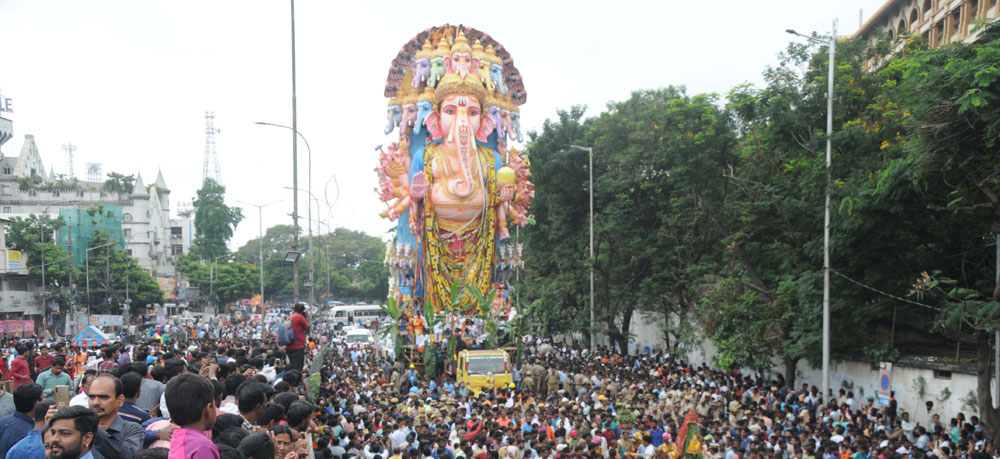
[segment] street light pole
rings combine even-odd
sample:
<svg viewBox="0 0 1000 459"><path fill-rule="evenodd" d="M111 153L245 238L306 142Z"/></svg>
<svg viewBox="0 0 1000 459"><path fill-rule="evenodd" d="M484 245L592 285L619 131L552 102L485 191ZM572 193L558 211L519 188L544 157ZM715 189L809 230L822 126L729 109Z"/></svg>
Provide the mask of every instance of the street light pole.
<svg viewBox="0 0 1000 459"><path fill-rule="evenodd" d="M590 350L592 354L595 350L596 346L595 341L595 320L594 297L594 223L593 200L593 148L574 145L568 145L571 147L588 152L589 194L589 223L590 231L589 240L590 272L590 296L589 300L590 328Z"/></svg>
<svg viewBox="0 0 1000 459"><path fill-rule="evenodd" d="M259 282L261 301L261 307L264 303L264 276L263 272L264 268L263 249L262 208L276 203L283 202L280 200L264 204L255 204L242 201L236 201L238 202L247 205L253 206L258 208L259 224Z"/></svg>
<svg viewBox="0 0 1000 459"><path fill-rule="evenodd" d="M829 401L830 365L830 259L831 183L833 115L833 102L834 88L836 35L837 21L833 20L831 36L826 40L800 34L790 29L785 31L791 34L802 37L814 42L827 45L829 49L826 142L826 187L824 213L824 251L823 274L822 361L822 400Z"/></svg>
<svg viewBox="0 0 1000 459"><path fill-rule="evenodd" d="M294 201L293 206L294 234L293 250L298 250L299 240L298 208L297 163L297 147L293 147L293 169L295 177L292 188ZM309 177L308 183L310 195L311 193L311 148L306 138L296 128L294 113L294 101L293 104L293 127L272 123L258 121L254 124L285 128L293 131L293 139L301 138L307 147L309 169L308 173ZM297 261L293 266L293 274L294 294L295 302L298 302L298 264ZM312 233L312 227L310 224L309 229L309 245L308 250L312 257L312 249L311 245ZM313 271L314 262L311 261L310 268L310 284L313 284L314 269ZM310 302L314 302L314 287L310 287ZM293 82L294 80L294 49L293 51ZM293 49L294 47L294 18L293 20ZM308 210L309 216L311 219L311 204ZM294 88L293 90L293 102L294 100ZM294 0L292 0L293 4L294 9Z"/></svg>

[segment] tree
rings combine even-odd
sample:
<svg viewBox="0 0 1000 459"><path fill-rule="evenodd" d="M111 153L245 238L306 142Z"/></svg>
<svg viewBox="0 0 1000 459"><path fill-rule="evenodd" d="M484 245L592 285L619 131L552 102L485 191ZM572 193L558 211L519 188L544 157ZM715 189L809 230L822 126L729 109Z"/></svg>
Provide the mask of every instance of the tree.
<svg viewBox="0 0 1000 459"><path fill-rule="evenodd" d="M259 268L243 261L216 260L215 262L202 260L195 254L188 254L179 256L178 263L178 268L183 275L188 278L189 282L198 288L204 298L210 299L216 304L225 304L251 297L259 292Z"/></svg>
<svg viewBox="0 0 1000 459"><path fill-rule="evenodd" d="M210 259L224 255L228 253L227 243L232 237L234 229L243 218L242 210L237 207L229 207L224 202L225 188L210 178L206 178L193 203L195 210L195 237L193 251L203 258Z"/></svg>
<svg viewBox="0 0 1000 459"><path fill-rule="evenodd" d="M52 218L47 215L39 215L32 214L25 218L15 217L5 224L7 247L27 253L31 264L28 274L34 278L42 279L44 261L45 301L54 301L66 308L69 304L69 296L63 289L68 286L68 275L72 265L68 253L64 247L54 242L52 235L61 227L66 225L61 217Z"/></svg>
<svg viewBox="0 0 1000 459"><path fill-rule="evenodd" d="M122 314L121 306L127 298L135 308L163 302L163 293L155 279L139 265L135 258L128 256L124 251L119 249L106 232L95 234L88 247L92 249L85 268L78 267L75 275L84 280L89 271L90 287L90 298L84 297L82 303L92 305L92 310L97 313ZM81 288L77 288L85 295L86 291Z"/></svg>
<svg viewBox="0 0 1000 459"><path fill-rule="evenodd" d="M919 192L927 209L935 215L928 218L933 227L939 228L938 257L924 259L924 271L941 271L937 278L950 280L949 288L935 298L942 308L938 325L958 339L964 335L963 330L970 330L977 350L978 404L988 437L995 442L1000 441L1000 411L994 408L990 383L992 374L991 335L1000 328L1000 281L991 265L990 233L1000 233L1000 141L1000 51L1000 25L994 23L986 27L977 43L956 43L934 50L916 50L892 60L880 73L890 89L885 100L896 102L899 108L886 112L906 127L905 141L886 148L896 156L876 173L884 184L878 196L887 195L893 187L902 187ZM916 284L932 282L925 275Z"/></svg>
<svg viewBox="0 0 1000 459"><path fill-rule="evenodd" d="M584 144L587 127L582 120L586 107L574 106L568 111L557 111L557 120L545 120L541 133L529 132L530 141L529 146L532 175L536 193L531 210L536 224L519 231L524 242L525 270L523 274L523 301L536 305L532 319L540 336L571 332L587 332L590 328L587 309L588 283L588 233L583 230L588 224L588 174L584 167L587 163L586 152L565 147L569 144Z"/></svg>
<svg viewBox="0 0 1000 459"><path fill-rule="evenodd" d="M129 176L114 172L108 172L107 178L102 186L102 190L111 193L129 194L133 192L135 181L135 176L131 174Z"/></svg>
<svg viewBox="0 0 1000 459"><path fill-rule="evenodd" d="M381 239L363 233L338 227L334 232L313 237L312 251L299 260L300 272L306 272L315 257L315 269L314 276L318 298L354 300L377 302L384 300L388 291L388 269L384 264L385 245ZM284 252L291 246L293 233L291 225L277 225L267 229L263 239L265 282L265 298L291 298L293 293L292 278L292 266L284 261ZM237 250L235 259L255 265L260 265L260 237L248 242ZM300 282L304 284L309 278L300 274ZM309 242L303 241L299 245L306 248ZM325 289L329 278L330 290Z"/></svg>
<svg viewBox="0 0 1000 459"><path fill-rule="evenodd" d="M634 311L645 310L662 315L668 323L693 311L704 276L710 272L721 247L713 226L727 192L725 182L721 177L730 158L734 137L725 114L718 106L718 96L711 94L687 95L683 88L669 87L664 89L634 92L629 100L609 104L608 110L595 119L590 131L596 159L601 158L595 165L595 207L597 223L596 266L600 278L598 294L605 312L602 317L610 337L622 352L627 352L629 324Z"/></svg>

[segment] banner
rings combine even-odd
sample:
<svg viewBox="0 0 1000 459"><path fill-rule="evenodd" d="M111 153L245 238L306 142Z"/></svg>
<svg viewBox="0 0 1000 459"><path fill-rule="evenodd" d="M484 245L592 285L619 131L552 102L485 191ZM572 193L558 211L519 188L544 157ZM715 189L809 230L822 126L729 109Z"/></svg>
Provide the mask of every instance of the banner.
<svg viewBox="0 0 1000 459"><path fill-rule="evenodd" d="M156 322L158 326L163 326L167 325L167 318L165 314L156 314Z"/></svg>
<svg viewBox="0 0 1000 459"><path fill-rule="evenodd" d="M20 251L7 249L7 271L20 271L22 268L22 255Z"/></svg>
<svg viewBox="0 0 1000 459"><path fill-rule="evenodd" d="M0 333L13 333L34 332L34 321L28 320L2 320L0 323Z"/></svg>
<svg viewBox="0 0 1000 459"><path fill-rule="evenodd" d="M91 315L90 318L89 324L95 326L102 328L104 327L119 326L123 326L123 317L120 315Z"/></svg>
<svg viewBox="0 0 1000 459"><path fill-rule="evenodd" d="M175 300L176 298L175 292L176 288L176 279L173 277L155 277L159 287L163 293L164 299L171 300Z"/></svg>

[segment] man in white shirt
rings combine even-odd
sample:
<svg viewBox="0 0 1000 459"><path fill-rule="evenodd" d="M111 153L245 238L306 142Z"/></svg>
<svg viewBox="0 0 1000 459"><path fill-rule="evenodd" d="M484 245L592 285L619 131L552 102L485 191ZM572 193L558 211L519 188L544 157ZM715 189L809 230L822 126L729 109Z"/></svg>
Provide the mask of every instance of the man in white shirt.
<svg viewBox="0 0 1000 459"><path fill-rule="evenodd" d="M91 385L95 378L94 374L85 374L82 381L81 388L81 392L70 399L69 406L80 406L89 408L89 398L87 393Z"/></svg>
<svg viewBox="0 0 1000 459"><path fill-rule="evenodd" d="M651 444L652 438L648 433L643 436L643 444L640 448L640 452L644 459L654 459L656 452L656 448Z"/></svg>

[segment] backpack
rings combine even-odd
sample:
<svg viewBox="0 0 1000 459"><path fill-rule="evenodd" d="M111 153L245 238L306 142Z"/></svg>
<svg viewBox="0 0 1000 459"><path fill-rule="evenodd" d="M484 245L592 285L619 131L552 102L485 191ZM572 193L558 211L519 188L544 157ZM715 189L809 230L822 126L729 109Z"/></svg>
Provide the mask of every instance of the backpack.
<svg viewBox="0 0 1000 459"><path fill-rule="evenodd" d="M295 336L294 329L291 319L288 319L280 324L277 331L278 339L278 344L284 346L290 345L295 341L297 337Z"/></svg>

